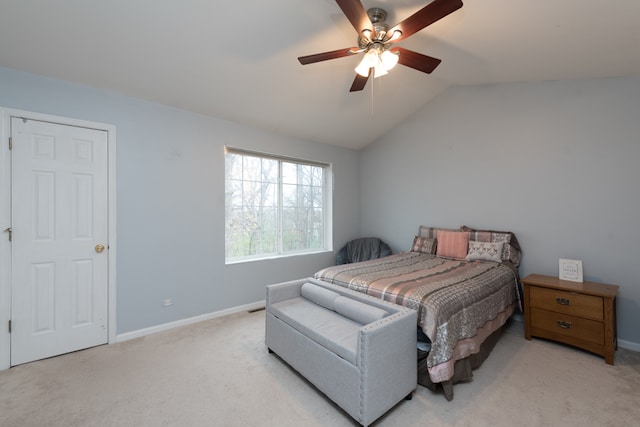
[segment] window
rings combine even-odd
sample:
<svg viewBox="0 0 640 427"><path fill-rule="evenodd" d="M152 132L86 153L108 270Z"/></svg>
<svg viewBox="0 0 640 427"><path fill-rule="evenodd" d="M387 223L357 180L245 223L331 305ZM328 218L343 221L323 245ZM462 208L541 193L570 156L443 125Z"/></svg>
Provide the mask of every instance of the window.
<svg viewBox="0 0 640 427"><path fill-rule="evenodd" d="M225 247L226 261L231 262L329 250L331 246L330 230L331 170L329 165L246 151L225 147Z"/></svg>

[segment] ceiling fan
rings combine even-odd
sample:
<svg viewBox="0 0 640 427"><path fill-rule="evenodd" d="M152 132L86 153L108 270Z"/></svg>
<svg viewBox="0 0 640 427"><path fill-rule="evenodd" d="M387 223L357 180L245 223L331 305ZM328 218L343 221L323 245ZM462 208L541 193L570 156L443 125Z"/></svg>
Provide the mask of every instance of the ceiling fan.
<svg viewBox="0 0 640 427"><path fill-rule="evenodd" d="M411 16L391 28L385 22L388 14L381 8L372 8L366 11L360 0L335 0L358 34L358 46L299 57L299 62L303 65L364 53L364 57L355 70L356 76L349 92L361 91L365 86L371 74L376 78L385 74L398 63L425 73L430 73L440 64L441 60L393 45L464 6L461 0L434 0Z"/></svg>

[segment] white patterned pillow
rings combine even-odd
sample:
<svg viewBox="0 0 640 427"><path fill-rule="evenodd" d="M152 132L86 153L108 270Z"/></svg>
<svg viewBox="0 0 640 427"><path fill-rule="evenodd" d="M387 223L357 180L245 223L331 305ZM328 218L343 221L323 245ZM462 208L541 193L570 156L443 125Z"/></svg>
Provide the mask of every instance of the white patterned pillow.
<svg viewBox="0 0 640 427"><path fill-rule="evenodd" d="M504 242L493 243L489 242L469 241L468 253L465 260L482 260L498 262L502 261L502 254Z"/></svg>
<svg viewBox="0 0 640 427"><path fill-rule="evenodd" d="M520 265L521 257L521 249L516 237L512 232L506 231L484 230L476 230L463 225L460 230L462 230L471 232L470 237L470 241L476 241L496 243L503 242L503 246L502 261L508 261L514 264L516 267Z"/></svg>

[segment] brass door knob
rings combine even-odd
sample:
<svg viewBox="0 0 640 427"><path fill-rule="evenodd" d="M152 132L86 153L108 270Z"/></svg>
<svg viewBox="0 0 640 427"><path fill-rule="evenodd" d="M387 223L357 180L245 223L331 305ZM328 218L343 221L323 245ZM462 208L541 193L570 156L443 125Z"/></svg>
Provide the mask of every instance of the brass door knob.
<svg viewBox="0 0 640 427"><path fill-rule="evenodd" d="M95 246L95 251L98 253L100 253L104 251L105 247L104 245L100 244L99 244Z"/></svg>

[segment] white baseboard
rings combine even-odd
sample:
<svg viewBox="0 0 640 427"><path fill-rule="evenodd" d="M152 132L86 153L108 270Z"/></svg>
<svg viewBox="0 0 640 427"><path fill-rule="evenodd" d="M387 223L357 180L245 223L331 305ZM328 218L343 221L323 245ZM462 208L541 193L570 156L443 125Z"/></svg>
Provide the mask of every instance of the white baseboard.
<svg viewBox="0 0 640 427"><path fill-rule="evenodd" d="M178 327L216 318L245 311L259 310L265 308L266 300L256 302L215 312L193 317L134 331L129 332L117 335L116 342L121 342L168 330ZM633 351L640 352L640 343L618 339L618 347ZM515 313L512 317L512 319L519 322L523 322L523 316L519 313Z"/></svg>
<svg viewBox="0 0 640 427"><path fill-rule="evenodd" d="M632 342L633 341L622 340L618 339L618 347L637 352L640 352L640 343Z"/></svg>
<svg viewBox="0 0 640 427"><path fill-rule="evenodd" d="M266 304L266 300L227 309L211 313L201 315L193 317L146 328L117 335L116 342L122 342L152 334L195 323L245 311L250 311L264 308Z"/></svg>
<svg viewBox="0 0 640 427"><path fill-rule="evenodd" d="M215 312L193 317L134 331L129 332L117 335L116 342L121 342L168 330L178 327L216 318L245 311L259 310L265 308L266 300L256 302ZM625 349L633 351L640 352L640 343L618 339L618 346ZM512 319L519 322L524 322L523 315L519 313L514 313Z"/></svg>

